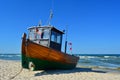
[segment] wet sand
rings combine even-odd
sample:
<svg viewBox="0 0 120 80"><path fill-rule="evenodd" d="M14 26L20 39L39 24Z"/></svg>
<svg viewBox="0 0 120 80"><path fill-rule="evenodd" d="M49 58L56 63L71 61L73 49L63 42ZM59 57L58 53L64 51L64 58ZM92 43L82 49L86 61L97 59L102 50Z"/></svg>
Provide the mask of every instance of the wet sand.
<svg viewBox="0 0 120 80"><path fill-rule="evenodd" d="M82 68L78 67L72 70L49 70L43 71L45 70L35 71L30 71L26 69L22 69L21 64L20 62L16 61L0 60L0 80L120 80L120 72L107 70L96 69L86 68Z"/></svg>

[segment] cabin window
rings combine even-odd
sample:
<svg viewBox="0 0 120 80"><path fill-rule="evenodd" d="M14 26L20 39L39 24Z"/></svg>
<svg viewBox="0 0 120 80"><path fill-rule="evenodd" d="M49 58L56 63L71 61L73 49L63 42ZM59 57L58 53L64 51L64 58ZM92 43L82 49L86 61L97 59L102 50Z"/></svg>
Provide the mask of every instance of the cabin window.
<svg viewBox="0 0 120 80"><path fill-rule="evenodd" d="M29 34L29 38L30 40L34 40L36 36L35 31L34 29L30 29Z"/></svg>
<svg viewBox="0 0 120 80"><path fill-rule="evenodd" d="M50 34L50 30L49 29L45 29L39 28L37 29L30 29L29 32L29 39L31 40L44 39L49 39L50 36L49 32Z"/></svg>
<svg viewBox="0 0 120 80"><path fill-rule="evenodd" d="M36 37L34 38L38 39L41 39L41 35L42 29L38 28L39 29L35 31Z"/></svg>
<svg viewBox="0 0 120 80"><path fill-rule="evenodd" d="M57 36L57 43L61 43L61 34L58 33Z"/></svg>
<svg viewBox="0 0 120 80"><path fill-rule="evenodd" d="M49 39L49 34L50 36L49 31L47 28L45 31L44 29L42 36L43 34L43 39Z"/></svg>
<svg viewBox="0 0 120 80"><path fill-rule="evenodd" d="M51 40L51 41L56 42L56 33L52 31Z"/></svg>
<svg viewBox="0 0 120 80"><path fill-rule="evenodd" d="M61 36L62 38L61 34L56 32L52 31L51 37L51 41L61 44Z"/></svg>

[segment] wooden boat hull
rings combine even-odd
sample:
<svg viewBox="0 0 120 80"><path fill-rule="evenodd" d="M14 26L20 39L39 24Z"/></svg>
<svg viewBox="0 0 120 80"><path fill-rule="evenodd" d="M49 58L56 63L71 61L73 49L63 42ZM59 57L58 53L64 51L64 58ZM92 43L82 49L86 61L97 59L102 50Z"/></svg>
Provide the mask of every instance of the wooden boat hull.
<svg viewBox="0 0 120 80"><path fill-rule="evenodd" d="M22 56L22 67L25 68L29 69L30 62L32 62L32 67L34 67L34 70L49 69L71 69L75 68L76 65L79 59L78 57L66 54L59 51L57 51L53 49L51 49L47 47L37 44L29 40L26 40L26 34L23 35L22 46L22 52L21 50L22 54L21 52Z"/></svg>
<svg viewBox="0 0 120 80"><path fill-rule="evenodd" d="M33 70L40 70L45 69L43 70L50 69L71 69L75 68L76 65L74 64L70 65L72 64L67 64L56 62L45 60L38 59L29 57L27 57L23 54L22 57L23 58L22 67L25 68L29 69L29 62L33 62L35 66L35 69ZM28 59L29 58L29 60L27 60L25 64L24 65L24 60Z"/></svg>

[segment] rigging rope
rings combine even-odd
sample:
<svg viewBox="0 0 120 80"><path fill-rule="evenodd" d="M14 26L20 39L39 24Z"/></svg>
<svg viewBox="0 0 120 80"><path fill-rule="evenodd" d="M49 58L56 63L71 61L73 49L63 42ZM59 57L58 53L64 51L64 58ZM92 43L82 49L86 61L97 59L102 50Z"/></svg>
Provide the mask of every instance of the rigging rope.
<svg viewBox="0 0 120 80"><path fill-rule="evenodd" d="M20 73L18 73L9 79L12 80L13 79L20 74L23 70L23 68L20 68L22 69L18 72Z"/></svg>
<svg viewBox="0 0 120 80"><path fill-rule="evenodd" d="M9 79L11 80L13 79L20 74L23 70L23 67L21 67L20 71L16 74ZM25 44L24 43L24 45L25 45ZM26 50L26 47L25 48Z"/></svg>

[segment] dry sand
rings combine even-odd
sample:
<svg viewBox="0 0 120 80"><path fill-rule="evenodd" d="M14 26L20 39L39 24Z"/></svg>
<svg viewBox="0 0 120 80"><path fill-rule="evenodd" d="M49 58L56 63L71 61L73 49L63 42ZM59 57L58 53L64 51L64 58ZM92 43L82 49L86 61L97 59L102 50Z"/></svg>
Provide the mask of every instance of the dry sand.
<svg viewBox="0 0 120 80"><path fill-rule="evenodd" d="M102 70L98 70L98 69L96 70L88 68L76 68L72 70L50 70L46 71L42 70L38 71L30 71L26 69L22 69L21 73L15 77L13 79L12 77L16 75L16 74L20 72L21 68L21 63L19 62L4 60L0 60L0 80L120 80L120 74L118 70L118 72L114 72Z"/></svg>

